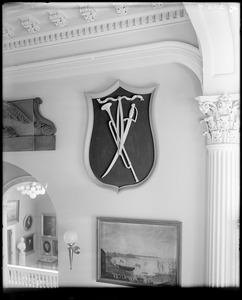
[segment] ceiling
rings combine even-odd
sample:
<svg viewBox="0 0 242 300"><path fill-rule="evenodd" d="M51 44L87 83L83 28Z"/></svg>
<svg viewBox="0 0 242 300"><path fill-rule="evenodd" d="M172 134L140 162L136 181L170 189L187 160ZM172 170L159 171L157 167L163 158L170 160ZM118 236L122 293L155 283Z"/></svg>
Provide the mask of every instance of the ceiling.
<svg viewBox="0 0 242 300"><path fill-rule="evenodd" d="M100 24L104 21L115 19L122 19L122 17L140 15L159 10L166 10L182 4L181 2L130 2L126 3L114 2L37 2L11 2L2 4L3 41L4 40L12 39L45 32L52 32L62 28L71 28L77 26L84 26L87 24Z"/></svg>
<svg viewBox="0 0 242 300"><path fill-rule="evenodd" d="M130 2L126 3L114 2L10 2L2 5L2 34L3 68L5 73L15 71L21 68L31 67L27 64L53 61L55 59L66 59L82 56L82 60L93 59L99 53L103 56L107 55L107 51L113 50L117 52L127 51L131 47L138 46L142 47L154 43L170 40L182 41L197 46L197 40L187 12L182 2Z"/></svg>

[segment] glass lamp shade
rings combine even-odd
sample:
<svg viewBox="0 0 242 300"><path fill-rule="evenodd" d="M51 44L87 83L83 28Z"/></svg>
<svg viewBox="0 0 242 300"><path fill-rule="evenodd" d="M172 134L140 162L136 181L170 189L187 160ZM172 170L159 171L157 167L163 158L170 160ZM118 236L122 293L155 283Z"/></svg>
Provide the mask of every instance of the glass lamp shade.
<svg viewBox="0 0 242 300"><path fill-rule="evenodd" d="M63 236L63 238L65 242L65 243L69 244L73 244L76 243L76 242L78 238L78 234L74 231L69 230L65 232Z"/></svg>

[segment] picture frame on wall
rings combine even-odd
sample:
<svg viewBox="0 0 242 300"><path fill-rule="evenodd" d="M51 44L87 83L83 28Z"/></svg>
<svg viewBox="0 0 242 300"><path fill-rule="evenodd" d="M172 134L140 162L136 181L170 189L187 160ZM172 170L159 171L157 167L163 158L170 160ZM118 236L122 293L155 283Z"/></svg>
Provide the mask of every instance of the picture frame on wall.
<svg viewBox="0 0 242 300"><path fill-rule="evenodd" d="M19 222L19 200L8 200L7 203L7 224L10 225L14 224L18 222Z"/></svg>
<svg viewBox="0 0 242 300"><path fill-rule="evenodd" d="M42 238L42 254L52 256L53 254L52 239L50 239Z"/></svg>
<svg viewBox="0 0 242 300"><path fill-rule="evenodd" d="M101 282L131 286L180 286L181 280L181 230L182 223L178 221L148 220L120 218L102 217L97 217L97 268L96 281Z"/></svg>
<svg viewBox="0 0 242 300"><path fill-rule="evenodd" d="M32 228L33 220L33 216L31 215L26 215L23 222L23 226L26 231L30 230L31 226Z"/></svg>
<svg viewBox="0 0 242 300"><path fill-rule="evenodd" d="M41 233L42 237L51 237L56 238L57 236L57 230L56 219L56 215L50 214L42 214L41 217Z"/></svg>
<svg viewBox="0 0 242 300"><path fill-rule="evenodd" d="M24 236L24 242L26 246L25 251L26 253L33 252L34 250L34 234L29 234L31 235Z"/></svg>
<svg viewBox="0 0 242 300"><path fill-rule="evenodd" d="M58 256L58 240L53 240L52 242L53 256Z"/></svg>

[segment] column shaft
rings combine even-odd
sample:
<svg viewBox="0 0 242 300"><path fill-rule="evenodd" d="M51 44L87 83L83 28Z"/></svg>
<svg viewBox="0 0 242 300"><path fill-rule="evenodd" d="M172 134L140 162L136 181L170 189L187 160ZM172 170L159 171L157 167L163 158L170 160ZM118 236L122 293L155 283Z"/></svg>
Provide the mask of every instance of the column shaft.
<svg viewBox="0 0 242 300"><path fill-rule="evenodd" d="M216 145L207 145L208 153L208 220L207 233L208 237L207 254L207 282L209 286L218 287L239 286L239 227L238 223L239 219L239 144L218 144Z"/></svg>

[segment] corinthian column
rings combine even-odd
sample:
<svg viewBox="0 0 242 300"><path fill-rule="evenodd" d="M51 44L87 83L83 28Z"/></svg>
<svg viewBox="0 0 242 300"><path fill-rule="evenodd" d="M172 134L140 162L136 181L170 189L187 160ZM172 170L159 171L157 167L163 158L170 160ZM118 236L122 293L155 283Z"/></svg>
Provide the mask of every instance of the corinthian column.
<svg viewBox="0 0 242 300"><path fill-rule="evenodd" d="M208 161L207 172L208 181L207 186L207 270L206 276L208 286L215 287L239 287L239 130L240 126L239 121L239 114L240 108L239 99L239 95L229 95L226 93L221 96L202 96L195 98L199 103L199 107L204 116L202 123L204 123L206 129L204 134L207 138Z"/></svg>

